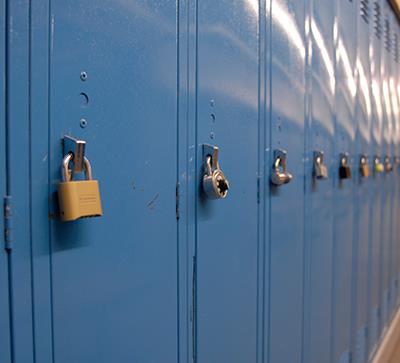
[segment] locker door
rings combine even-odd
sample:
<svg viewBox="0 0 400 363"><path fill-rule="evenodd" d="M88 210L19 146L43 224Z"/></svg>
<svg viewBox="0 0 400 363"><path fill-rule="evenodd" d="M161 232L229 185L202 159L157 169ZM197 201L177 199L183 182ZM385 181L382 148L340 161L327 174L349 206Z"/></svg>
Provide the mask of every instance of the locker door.
<svg viewBox="0 0 400 363"><path fill-rule="evenodd" d="M381 232L382 186L383 176L374 171L371 177L372 186L370 193L371 222L369 227L371 238L370 254L369 287L369 340L368 344L370 357L372 357L375 351L379 337L380 316L381 308L380 300L381 278ZM381 9L379 1L375 1L371 8L371 20L369 24L370 28L370 60L372 108L371 129L372 148L371 155L373 159L382 155L381 143L382 137L383 111L380 68L381 64Z"/></svg>
<svg viewBox="0 0 400 363"><path fill-rule="evenodd" d="M400 204L397 200L397 205L396 210L394 214L396 221L393 225L394 228L393 233L395 246L396 262L395 277L397 281L396 285L397 291L397 300L395 303L397 308L399 306L400 298L399 284L400 282L400 225L397 221L400 214ZM395 48L395 62L394 67L395 69L393 74L395 81L394 83L396 88L397 102L399 106L398 112L400 113L400 82L398 78L400 75L400 28L395 19L396 23L394 29L395 35L394 33L395 40L394 44ZM400 121L398 117L396 120L396 127L395 131L396 139L395 138L396 146L395 157L400 157ZM395 186L397 195L396 200L400 197L400 165L395 165L396 179L396 186Z"/></svg>
<svg viewBox="0 0 400 363"><path fill-rule="evenodd" d="M307 125L307 147L306 154L308 162L306 177L305 233L306 237L305 284L305 308L304 331L305 337L304 362L312 363L329 362L331 329L332 256L333 246L333 177L336 164L333 147L334 131L334 98L335 84L333 39L334 19L332 15L335 11L334 4L331 0L312 0L310 10L310 22L312 47L309 77L307 81L308 85L310 112ZM314 151L323 152L324 163L328 170L328 179L318 179L314 174Z"/></svg>
<svg viewBox="0 0 400 363"><path fill-rule="evenodd" d="M99 1L51 0L50 5L49 121L44 117L33 125L34 145L42 152L43 135L49 132L50 143L47 153L41 155L40 163L48 163L51 211L49 216L41 214L43 218L50 220L51 287L52 297L52 322L54 358L57 362L138 362L142 363L177 362L177 308L177 232L176 209L176 157L177 153L176 96L176 0L130 2L106 0ZM56 193L63 153L61 139L66 133L87 141L86 155L91 162L94 178L99 180L104 213L103 217L63 223L58 220ZM49 197L38 182L34 189L44 201ZM43 171L38 159L33 159L35 175ZM42 245L46 234L37 232L34 242Z"/></svg>
<svg viewBox="0 0 400 363"><path fill-rule="evenodd" d="M391 43L390 54L390 70L389 87L392 111L391 115L390 156L390 162L392 163L393 171L391 174L391 212L390 216L391 220L390 249L390 288L391 292L390 297L390 316L392 317L395 312L398 292L397 285L398 283L396 270L397 272L397 234L398 204L398 197L399 197L397 188L398 178L398 166L395 158L398 154L397 138L398 138L399 107L397 95L397 66L396 59L398 56L398 45L397 34L398 21L396 16L392 10L390 17L390 39Z"/></svg>
<svg viewBox="0 0 400 363"><path fill-rule="evenodd" d="M390 265L391 261L390 257L391 241L391 214L392 203L391 199L392 185L392 174L386 171L384 174L382 189L382 256L382 290L381 294L382 304L382 317L381 328L386 329L389 317L390 295ZM391 10L385 0L382 2L383 26L381 58L381 75L383 106L383 125L382 152L384 157L390 156L391 134L391 125L392 109L390 93L390 14Z"/></svg>
<svg viewBox="0 0 400 363"><path fill-rule="evenodd" d="M0 195L6 195L6 113L5 109L6 103L6 95L4 86L6 81L6 46L5 42L6 22L6 4L5 0L0 0L0 61L0 90L0 101L2 106L0 108L0 143L1 147L0 154ZM2 238L0 250L0 341L2 342L0 352L0 361L6 363L11 363L11 350L10 327L9 287L8 262L8 255L4 247L4 241ZM0 225L0 230L4 231L4 221L3 214L1 214Z"/></svg>
<svg viewBox="0 0 400 363"><path fill-rule="evenodd" d="M199 195L196 208L197 221L196 240L196 325L196 339L197 359L198 363L218 363L222 362L239 363L255 362L257 349L257 288L258 214L257 195L258 153L258 2L199 0L197 4L197 110L196 123L198 154L197 164ZM202 149L203 143L218 146L220 166L228 179L231 187L226 199L209 200L202 190L201 184L204 168Z"/></svg>
<svg viewBox="0 0 400 363"><path fill-rule="evenodd" d="M356 158L354 145L355 137L355 107L356 85L355 73L356 59L356 20L357 9L354 3L347 0L336 1L337 11L336 65L336 116L335 139L336 174L332 176L335 183L334 202L334 247L333 310L332 363L348 363L350 356L349 352L350 346L352 276L352 245L354 237L353 222L353 191L354 179L358 170L354 159ZM352 169L352 179L340 179L338 173L341 153L348 153L350 165Z"/></svg>
<svg viewBox="0 0 400 363"><path fill-rule="evenodd" d="M370 140L371 136L370 129L371 112L369 50L369 32L368 23L370 19L370 10L365 2L360 1L355 4L359 10L356 14L357 28L357 85L358 89L356 101L356 137L354 174L355 184L354 201L355 205L354 214L355 233L353 243L353 270L352 323L351 348L354 353L355 363L363 363L367 361L367 349L366 345L368 321L368 275L370 238L369 227L370 223L369 192L372 185L371 178L363 176L360 171L361 156L368 157L367 163L371 166L370 147Z"/></svg>
<svg viewBox="0 0 400 363"><path fill-rule="evenodd" d="M293 175L292 181L284 186L271 186L270 199L270 254L269 258L270 270L269 345L269 363L288 362L295 363L301 361L302 336L303 289L304 221L304 143L305 131L304 122L305 66L304 5L303 1L283 0L273 0L270 8L271 24L271 97L270 124L271 132L270 166L272 171L275 150L283 150L287 152L287 171Z"/></svg>

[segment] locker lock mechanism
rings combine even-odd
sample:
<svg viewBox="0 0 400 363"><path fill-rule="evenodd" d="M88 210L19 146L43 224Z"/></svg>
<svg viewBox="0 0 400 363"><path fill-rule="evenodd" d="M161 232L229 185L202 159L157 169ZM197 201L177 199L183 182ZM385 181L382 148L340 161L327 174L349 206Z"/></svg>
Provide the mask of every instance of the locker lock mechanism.
<svg viewBox="0 0 400 363"><path fill-rule="evenodd" d="M374 170L375 174L379 174L384 172L384 165L382 164L379 156L374 156Z"/></svg>
<svg viewBox="0 0 400 363"><path fill-rule="evenodd" d="M203 158L205 174L204 174L202 183L204 192L208 198L213 199L223 199L227 196L229 188L229 182L220 168L218 158L219 149L216 146L204 144L203 147Z"/></svg>
<svg viewBox="0 0 400 363"><path fill-rule="evenodd" d="M314 161L313 172L313 176L317 179L327 179L328 177L328 170L325 164L324 163L324 153L321 151L314 151L314 155L313 159Z"/></svg>
<svg viewBox="0 0 400 363"><path fill-rule="evenodd" d="M393 170L393 166L391 162L390 158L387 154L384 159L384 168L386 173L392 172Z"/></svg>
<svg viewBox="0 0 400 363"><path fill-rule="evenodd" d="M271 181L272 185L280 186L288 183L294 178L287 170L286 157L287 159L287 153L285 150L277 149L274 152L274 161L272 166Z"/></svg>
<svg viewBox="0 0 400 363"><path fill-rule="evenodd" d="M369 177L370 171L369 172L368 158L366 154L362 154L360 155L360 159L359 168L361 177L365 178Z"/></svg>
<svg viewBox="0 0 400 363"><path fill-rule="evenodd" d="M98 181L92 179L92 169L89 161L84 154L85 146L86 142L66 136L64 139L64 157L62 161L62 180L58 186L58 193L61 221L72 221L87 217L97 217L103 215L102 211ZM85 180L72 180L75 174L81 172L85 172ZM72 163L72 169L69 168Z"/></svg>
<svg viewBox="0 0 400 363"><path fill-rule="evenodd" d="M347 153L341 153L340 156L339 176L340 179L350 179L351 177L351 169L349 165L349 154Z"/></svg>

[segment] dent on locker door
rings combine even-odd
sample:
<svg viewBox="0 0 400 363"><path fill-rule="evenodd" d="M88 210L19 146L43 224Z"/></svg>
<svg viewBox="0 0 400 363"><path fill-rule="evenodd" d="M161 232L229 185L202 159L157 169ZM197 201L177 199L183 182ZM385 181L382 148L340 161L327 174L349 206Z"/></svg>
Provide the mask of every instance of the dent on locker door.
<svg viewBox="0 0 400 363"><path fill-rule="evenodd" d="M63 155L60 140L67 133L87 142L86 153L91 162L94 178L99 181L104 214L101 218L87 219L66 223L52 221L51 232L54 355L59 362L119 362L132 361L144 363L177 362L177 243L175 206L176 200L176 52L176 2L172 0L154 1L117 2L109 0L98 2L82 2L77 0L51 1L51 17L53 21L50 88L51 171L50 180L54 192L61 177L60 168Z"/></svg>
<svg viewBox="0 0 400 363"><path fill-rule="evenodd" d="M197 118L198 162L197 178L199 189L199 199L197 205L197 230L196 241L197 280L196 339L197 359L198 363L246 363L256 361L257 329L257 228L257 208L258 129L258 2L201 0L197 2L198 10ZM225 198L214 198L227 188L225 183L219 191L211 185L207 170L208 159L217 146L219 166L230 186Z"/></svg>

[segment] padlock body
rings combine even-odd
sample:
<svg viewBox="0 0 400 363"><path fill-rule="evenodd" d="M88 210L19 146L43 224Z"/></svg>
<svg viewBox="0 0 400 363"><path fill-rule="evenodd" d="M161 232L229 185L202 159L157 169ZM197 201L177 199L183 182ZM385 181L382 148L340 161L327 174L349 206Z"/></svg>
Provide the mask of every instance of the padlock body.
<svg viewBox="0 0 400 363"><path fill-rule="evenodd" d="M317 164L315 167L315 171L314 173L316 178L320 179L324 179L328 178L328 171L326 166L322 164Z"/></svg>
<svg viewBox="0 0 400 363"><path fill-rule="evenodd" d="M221 170L217 169L212 172L211 175L206 174L203 178L203 187L204 191L208 198L213 199L224 199L226 196L229 188L229 184Z"/></svg>
<svg viewBox="0 0 400 363"><path fill-rule="evenodd" d="M375 164L375 172L378 173L382 173L384 171L384 167L382 163L379 163Z"/></svg>
<svg viewBox="0 0 400 363"><path fill-rule="evenodd" d="M364 177L369 177L369 166L365 164L366 165L362 165L360 168L361 176Z"/></svg>
<svg viewBox="0 0 400 363"><path fill-rule="evenodd" d="M339 175L340 179L347 179L351 178L351 170L349 166L341 166L339 170Z"/></svg>
<svg viewBox="0 0 400 363"><path fill-rule="evenodd" d="M60 216L62 221L73 221L82 218L103 216L100 197L99 184L97 180L80 180L78 181L60 182L58 189Z"/></svg>

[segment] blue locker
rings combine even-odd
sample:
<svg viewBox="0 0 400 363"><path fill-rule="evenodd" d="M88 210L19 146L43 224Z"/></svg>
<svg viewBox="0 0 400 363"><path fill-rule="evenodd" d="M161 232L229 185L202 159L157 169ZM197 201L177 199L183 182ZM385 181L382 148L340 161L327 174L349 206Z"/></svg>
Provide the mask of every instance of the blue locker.
<svg viewBox="0 0 400 363"><path fill-rule="evenodd" d="M30 226L31 228L30 217L34 212L31 208L30 197L31 193L30 180L31 167L28 162L30 126L29 73L29 0L8 0L6 13L7 34L6 38L7 50L7 68L6 73L7 107L6 111L7 139L7 194L12 198L11 206L13 233L12 249L9 254L10 302L12 306L10 313L10 318L12 326L12 361L16 363L29 363L34 361L33 353L34 347L34 329L32 313L32 284ZM47 199L47 194L42 197Z"/></svg>
<svg viewBox="0 0 400 363"><path fill-rule="evenodd" d="M55 360L59 362L109 362L113 361L174 362L178 361L178 278L176 194L177 190L177 115L176 84L177 80L176 17L176 1L102 2L61 1L53 0L46 9L38 4L31 10L35 33L32 43L33 66L32 91L38 104L32 111L31 139L32 151L32 202L37 210L46 210L47 199L50 192L50 215L44 212L33 215L32 242L35 282L38 290L35 296L35 307L37 356L44 362ZM99 180L104 212L103 218L86 219L72 223L60 223L57 214L56 193L63 153L61 139L65 133L87 140L87 155L92 165L94 177ZM50 33L43 49L44 33L47 29ZM55 351L48 352L49 338ZM43 145L47 137L50 142L47 149ZM45 267L49 262L50 269L45 275ZM50 189L43 188L43 178ZM48 311L52 318L50 325Z"/></svg>
<svg viewBox="0 0 400 363"><path fill-rule="evenodd" d="M305 86L305 67L306 47L304 30L305 6L303 1L285 0L272 0L271 9L267 8L271 21L270 48L271 58L270 131L271 143L269 153L272 167L276 150L287 151L287 171L293 175L293 180L288 184L280 186L272 186L270 190L270 223L269 270L269 346L268 358L270 363L283 362L298 363L302 360L303 303L304 236L304 164L305 112L304 108Z"/></svg>
<svg viewBox="0 0 400 363"><path fill-rule="evenodd" d="M381 227L382 249L382 259L381 266L382 272L381 281L382 289L381 293L382 307L382 315L381 328L383 332L386 328L389 321L390 309L390 266L391 230L392 178L391 173L385 170L382 188L382 223ZM390 32L390 16L391 10L388 3L385 0L382 4L382 14L383 38L381 44L381 75L383 114L382 155L385 158L390 156L392 112L389 83L390 81L390 49L391 45Z"/></svg>
<svg viewBox="0 0 400 363"><path fill-rule="evenodd" d="M398 280L397 271L398 267L397 254L397 230L398 208L399 204L398 200L399 196L398 191L398 164L396 159L395 159L398 154L398 144L397 146L399 129L399 107L397 89L397 67L396 58L398 58L398 47L397 30L399 25L398 20L395 14L391 11L390 18L390 39L391 43L390 64L390 72L389 87L391 99L391 105L392 109L391 118L391 137L390 160L392 164L393 171L391 174L391 242L390 254L391 258L390 267L390 287L391 291L390 308L390 314L392 318L397 305L398 288L397 290Z"/></svg>
<svg viewBox="0 0 400 363"><path fill-rule="evenodd" d="M370 238L369 223L370 225L369 190L372 185L371 178L361 175L361 158L368 157L367 161L369 166L371 151L370 145L371 101L370 91L369 40L369 28L368 23L373 20L370 16L370 9L366 1L359 1L356 5L358 9L356 13L357 33L357 61L356 65L357 77L356 118L356 136L354 174L355 187L354 192L354 222L353 255L352 318L351 346L355 363L363 363L367 361L368 302L368 275Z"/></svg>
<svg viewBox="0 0 400 363"><path fill-rule="evenodd" d="M197 4L197 34L196 95L197 105L196 116L197 176L196 182L200 190L196 206L196 355L198 363L217 363L222 362L243 363L256 361L258 317L257 313L258 265L258 184L259 156L258 141L259 124L258 107L259 82L258 43L258 25L259 15L258 2L199 0ZM205 163L202 148L205 143L219 147L219 163L231 186L225 200L209 200L201 189Z"/></svg>
<svg viewBox="0 0 400 363"><path fill-rule="evenodd" d="M370 241L369 286L369 311L368 348L370 357L372 357L376 349L380 333L381 302L380 298L381 294L381 234L382 184L383 176L372 169L371 180L372 186L370 192L370 214L372 223L369 226ZM371 85L371 139L372 143L371 154L371 168L375 168L374 161L377 156L380 161L382 154L382 150L381 146L383 121L383 111L381 81L381 75L380 71L381 65L381 52L382 30L381 7L380 1L376 1L372 3L370 20L370 63Z"/></svg>
<svg viewBox="0 0 400 363"><path fill-rule="evenodd" d="M355 101L357 86L355 75L356 59L356 20L357 8L354 2L346 0L336 1L337 11L337 21L335 27L336 89L336 98L335 107L336 111L335 136L336 173L332 175L335 181L334 204L334 267L332 304L333 308L332 319L332 345L331 350L332 354L331 363L347 363L350 358L350 347L352 280L352 244L354 239L353 218L353 193L355 184L354 179L357 175L358 165L355 161ZM340 155L347 152L349 156L349 163L352 169L352 179L340 179L338 173L341 159Z"/></svg>
<svg viewBox="0 0 400 363"><path fill-rule="evenodd" d="M333 37L334 21L334 2L327 0L314 0L309 2L309 41L312 47L309 55L310 59L307 74L307 96L308 111L306 127L307 143L306 154L307 162L306 167L305 234L306 238L304 310L304 362L311 363L329 362L330 356L331 324L331 313L333 230L333 179L331 175L335 175L336 159L334 153L334 106L335 84ZM324 163L328 169L328 179L317 179L314 168L314 151L323 151Z"/></svg>
<svg viewBox="0 0 400 363"><path fill-rule="evenodd" d="M2 106L0 108L0 143L2 146L0 153L0 192L3 197L7 194L6 187L6 93L5 89L6 79L6 46L5 42L6 36L6 4L5 0L0 0L0 22L1 26L0 31L0 85L0 101ZM9 294L9 274L8 265L9 253L2 247L0 250L0 339L1 343L0 356L0 361L6 363L11 363L11 334L10 317ZM0 230L4 231L4 220L3 214L0 223Z"/></svg>

